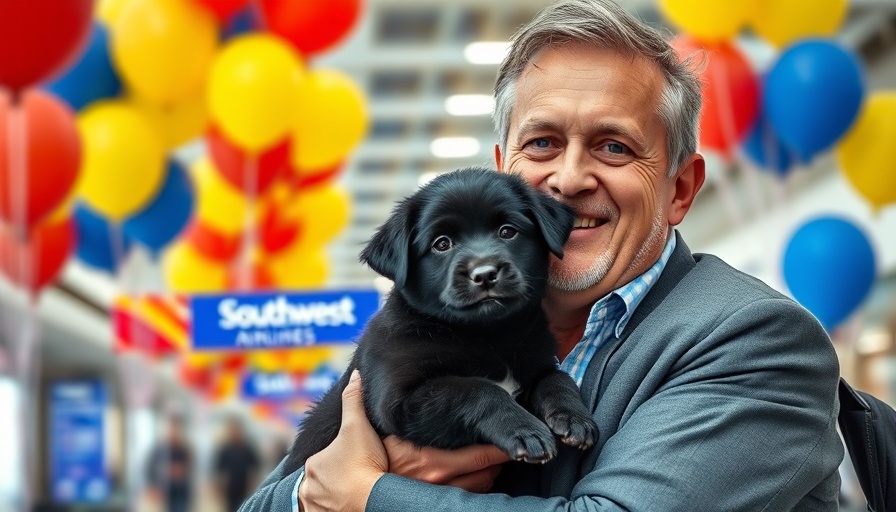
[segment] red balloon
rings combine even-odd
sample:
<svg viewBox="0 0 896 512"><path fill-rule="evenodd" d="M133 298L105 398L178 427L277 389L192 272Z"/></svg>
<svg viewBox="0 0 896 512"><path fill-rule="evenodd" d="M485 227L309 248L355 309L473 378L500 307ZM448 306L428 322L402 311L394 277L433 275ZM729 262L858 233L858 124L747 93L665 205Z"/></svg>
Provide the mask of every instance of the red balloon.
<svg viewBox="0 0 896 512"><path fill-rule="evenodd" d="M200 4L212 12L220 22L225 22L248 3L248 0L195 0Z"/></svg>
<svg viewBox="0 0 896 512"><path fill-rule="evenodd" d="M93 0L0 0L0 85L18 91L46 79L69 64L77 57L88 38L94 4Z"/></svg>
<svg viewBox="0 0 896 512"><path fill-rule="evenodd" d="M700 123L700 144L702 148L717 150L726 156L742 142L755 121L759 108L759 83L747 60L735 46L726 42L703 45L685 36L678 36L671 44L683 58L696 54L701 54L705 48L706 66L701 76L703 83L703 107Z"/></svg>
<svg viewBox="0 0 896 512"><path fill-rule="evenodd" d="M248 164L250 156L235 144L227 139L217 127L212 126L207 135L207 139L210 155L216 167L227 181L240 190L246 191L249 187ZM257 160L257 195L263 194L285 170L288 163L290 146L288 137L275 146L268 149L256 156L251 156Z"/></svg>
<svg viewBox="0 0 896 512"><path fill-rule="evenodd" d="M232 351L223 354L221 362L221 368L227 372L235 372L244 368L248 361L248 355L242 352Z"/></svg>
<svg viewBox="0 0 896 512"><path fill-rule="evenodd" d="M301 230L300 224L293 222L291 223L281 215L278 212L276 208L269 208L263 215L259 228L259 243L267 254L274 254L290 246L299 237Z"/></svg>
<svg viewBox="0 0 896 512"><path fill-rule="evenodd" d="M16 106L11 105L9 95L0 94L0 218L8 222L21 222L16 211L16 199L24 202L24 228L29 229L59 206L68 196L77 179L81 161L81 143L73 112L68 106L51 95L41 91L31 90L21 96L21 102ZM17 144L16 152L21 156L23 142L25 153L24 160L25 174L17 173L14 181L10 166L12 143ZM24 137L18 128L11 134L9 126L24 126ZM18 191L24 190L24 196Z"/></svg>
<svg viewBox="0 0 896 512"><path fill-rule="evenodd" d="M232 261L240 252L242 243L240 235L228 236L220 233L208 226L195 220L187 229L185 235L185 239L201 254L206 257L215 261L226 262Z"/></svg>
<svg viewBox="0 0 896 512"><path fill-rule="evenodd" d="M214 374L210 368L203 368L195 367L189 364L186 359L182 359L179 364L178 372L181 382L194 389L201 390L210 387L213 380Z"/></svg>
<svg viewBox="0 0 896 512"><path fill-rule="evenodd" d="M0 224L0 270L15 284L35 293L53 281L62 269L76 243L76 228L72 219L68 218L56 223L39 225L29 233L26 240L20 239L11 227Z"/></svg>
<svg viewBox="0 0 896 512"><path fill-rule="evenodd" d="M261 0L262 15L267 29L291 42L303 55L309 56L329 48L345 36L359 17L360 7L360 0Z"/></svg>
<svg viewBox="0 0 896 512"><path fill-rule="evenodd" d="M337 176L342 170L344 164L341 163L323 172L309 176L303 176L300 172L290 169L288 181L291 188L296 193L301 190L328 182Z"/></svg>

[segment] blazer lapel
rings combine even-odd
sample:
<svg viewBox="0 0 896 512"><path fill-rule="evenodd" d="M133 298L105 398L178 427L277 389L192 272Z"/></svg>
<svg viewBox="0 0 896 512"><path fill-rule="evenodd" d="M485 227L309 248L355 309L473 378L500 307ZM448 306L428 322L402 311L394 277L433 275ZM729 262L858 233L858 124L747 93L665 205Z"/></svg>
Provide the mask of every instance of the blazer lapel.
<svg viewBox="0 0 896 512"><path fill-rule="evenodd" d="M678 283L696 264L690 250L676 230L676 246L659 279L635 311L620 338L608 343L595 353L586 371L581 388L582 399L594 414L601 380L608 361L618 348L645 318L651 314ZM558 456L552 461L544 466L542 485L542 497L558 496L569 496L575 484L581 477L581 461L585 453L579 450L560 444L558 450Z"/></svg>
<svg viewBox="0 0 896 512"><path fill-rule="evenodd" d="M679 282L696 264L690 250L676 229L676 245L660 277L634 312L620 337L603 346L594 356L586 370L582 385L583 397L590 410L594 412L602 378L608 361L622 343L626 340L642 321L650 315L656 309Z"/></svg>

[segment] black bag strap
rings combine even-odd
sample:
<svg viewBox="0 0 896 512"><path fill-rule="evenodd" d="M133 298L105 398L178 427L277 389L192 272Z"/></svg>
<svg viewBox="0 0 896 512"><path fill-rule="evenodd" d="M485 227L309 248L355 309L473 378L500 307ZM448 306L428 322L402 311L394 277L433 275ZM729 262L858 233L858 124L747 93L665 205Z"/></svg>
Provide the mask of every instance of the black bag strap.
<svg viewBox="0 0 896 512"><path fill-rule="evenodd" d="M870 395L857 391L841 378L839 385L840 410L838 420L846 446L868 504L868 509L873 512L890 512L895 508L887 508L885 492L888 455L885 451L890 446L886 442L887 436L891 437L896 436L896 426L884 423L893 416L881 418L877 416L892 414L891 408Z"/></svg>

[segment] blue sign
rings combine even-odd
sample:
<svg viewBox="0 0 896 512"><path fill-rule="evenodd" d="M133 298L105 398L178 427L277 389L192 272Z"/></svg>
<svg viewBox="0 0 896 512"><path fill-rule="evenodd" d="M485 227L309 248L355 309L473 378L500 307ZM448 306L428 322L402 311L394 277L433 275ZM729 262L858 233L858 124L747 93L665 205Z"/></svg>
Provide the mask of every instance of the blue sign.
<svg viewBox="0 0 896 512"><path fill-rule="evenodd" d="M99 502L107 500L110 493L110 481L105 462L104 414L106 405L106 389L103 382L91 380L83 381L57 381L50 386L49 404L50 466L50 481L52 497L58 503Z"/></svg>
<svg viewBox="0 0 896 512"><path fill-rule="evenodd" d="M255 372L246 374L243 381L242 392L244 398L250 400L284 401L299 398L316 400L323 396L341 377L341 373L329 367L324 366L307 375L285 372L275 372L271 373Z"/></svg>
<svg viewBox="0 0 896 512"><path fill-rule="evenodd" d="M258 294L206 296L195 296L191 299L193 348L198 350L245 349L267 349L353 343L371 316L379 309L380 299L378 292L350 290L307 293Z"/></svg>

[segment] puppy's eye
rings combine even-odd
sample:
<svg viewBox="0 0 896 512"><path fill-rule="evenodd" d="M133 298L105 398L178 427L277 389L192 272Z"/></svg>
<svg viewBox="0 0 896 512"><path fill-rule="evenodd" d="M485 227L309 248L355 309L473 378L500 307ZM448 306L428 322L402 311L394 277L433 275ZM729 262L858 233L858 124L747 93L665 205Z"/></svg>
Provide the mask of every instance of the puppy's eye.
<svg viewBox="0 0 896 512"><path fill-rule="evenodd" d="M441 236L433 242L432 247L435 251L442 252L449 250L453 246L452 242L449 238L445 236Z"/></svg>
<svg viewBox="0 0 896 512"><path fill-rule="evenodd" d="M517 229L512 226L508 225L503 225L499 230L499 237L503 239L513 239L516 235L518 233Z"/></svg>

